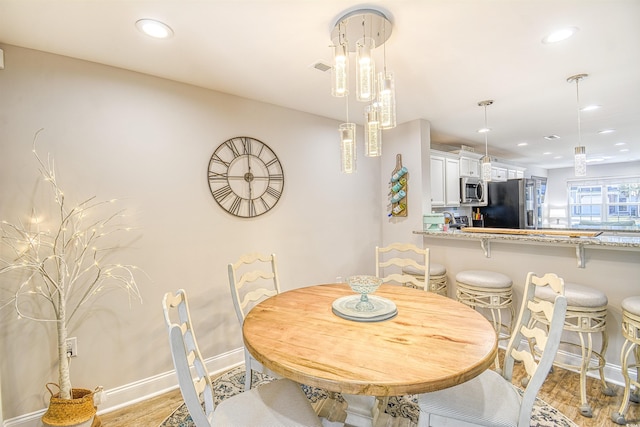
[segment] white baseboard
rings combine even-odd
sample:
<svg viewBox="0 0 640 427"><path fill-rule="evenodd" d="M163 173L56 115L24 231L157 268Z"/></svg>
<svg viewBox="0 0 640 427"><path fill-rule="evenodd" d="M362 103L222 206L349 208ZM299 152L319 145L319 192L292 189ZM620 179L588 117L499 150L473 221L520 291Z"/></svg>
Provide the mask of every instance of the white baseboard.
<svg viewBox="0 0 640 427"><path fill-rule="evenodd" d="M175 371L171 370L167 372L109 390L105 390L107 399L101 406L98 414L108 413L156 396L178 387ZM229 352L210 358L205 361L209 372L213 375L227 370L242 363L244 359L244 352L242 347ZM42 427L41 418L47 408L4 421L1 427ZM607 363L604 369L605 377L608 383L624 386L624 380L619 365ZM578 355L566 352L558 351L558 359L573 365L579 364L580 359ZM589 371L588 376L598 378L596 371ZM631 377L635 379L635 372L630 372Z"/></svg>
<svg viewBox="0 0 640 427"><path fill-rule="evenodd" d="M103 414L111 412L170 391L178 387L175 369L109 390L105 390L106 400L99 409L98 414ZM208 371L213 375L227 370L244 362L244 351L242 347L205 360ZM4 427L42 427L41 419L47 408L9 419L0 424Z"/></svg>

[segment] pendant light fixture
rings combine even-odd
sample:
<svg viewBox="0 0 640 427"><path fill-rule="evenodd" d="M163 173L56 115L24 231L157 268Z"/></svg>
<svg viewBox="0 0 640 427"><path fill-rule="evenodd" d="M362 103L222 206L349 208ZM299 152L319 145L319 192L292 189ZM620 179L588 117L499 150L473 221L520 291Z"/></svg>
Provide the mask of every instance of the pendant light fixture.
<svg viewBox="0 0 640 427"><path fill-rule="evenodd" d="M348 13L338 19L331 34L334 52L334 66L332 72L332 96L348 96L348 52L356 52L356 100L369 103L365 108L365 155L370 157L381 156L381 129L388 129L396 126L395 109L395 97L393 75L386 72L386 49L384 71L377 75L375 63L372 53L378 46L383 46L391 33L391 23L382 12L372 9L359 9ZM347 122L339 126L341 138L341 163L343 172L348 173L355 171L356 146L355 123L349 123L347 110Z"/></svg>
<svg viewBox="0 0 640 427"><path fill-rule="evenodd" d="M381 156L381 138L382 140L379 116L379 111L374 104L371 104L365 108L365 117L366 121L365 126L365 155L369 157L374 157Z"/></svg>
<svg viewBox="0 0 640 427"><path fill-rule="evenodd" d="M579 90L579 81L589 76L586 74L577 74L567 78L567 82L571 83L575 81L576 85L577 118L578 140L578 145L574 149L574 175L580 177L586 176L587 163L586 156L586 148L582 145L581 134L581 118Z"/></svg>
<svg viewBox="0 0 640 427"><path fill-rule="evenodd" d="M349 174L355 172L356 168L356 128L355 123L349 123L348 102L348 96L345 97L346 103L346 122L339 125L341 161L341 172Z"/></svg>
<svg viewBox="0 0 640 427"><path fill-rule="evenodd" d="M333 47L334 49L332 73L332 96L339 97L347 96L348 92L348 85L349 81L348 76L348 47L346 42L344 39L344 32L339 30L337 43ZM342 23L337 24L342 26Z"/></svg>
<svg viewBox="0 0 640 427"><path fill-rule="evenodd" d="M380 72L378 76L378 102L380 110L380 127L383 129L390 129L396 127L396 114L395 91L395 86L393 73L387 72L386 63L386 47L383 45L383 71ZM383 24L383 32L386 38L386 21Z"/></svg>
<svg viewBox="0 0 640 427"><path fill-rule="evenodd" d="M356 73L356 97L358 101L367 102L373 100L376 92L375 79L375 63L372 56L372 51L375 47L375 40L366 34L367 27L371 32L371 25L366 25L366 21L372 19L371 15L362 15L362 38L357 42Z"/></svg>
<svg viewBox="0 0 640 427"><path fill-rule="evenodd" d="M493 104L494 100L487 100L478 102L478 106L484 107L484 127L477 132L484 133L485 143L485 155L481 158L482 165L481 176L483 181L487 182L491 181L492 171L492 167L490 158L488 154L488 137L487 135L490 130L487 125L487 107Z"/></svg>

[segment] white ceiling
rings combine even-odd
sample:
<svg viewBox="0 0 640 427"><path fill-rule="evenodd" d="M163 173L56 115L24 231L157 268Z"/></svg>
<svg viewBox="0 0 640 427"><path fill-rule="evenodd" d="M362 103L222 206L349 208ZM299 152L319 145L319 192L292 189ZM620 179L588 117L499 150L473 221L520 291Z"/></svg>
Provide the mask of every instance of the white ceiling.
<svg viewBox="0 0 640 427"><path fill-rule="evenodd" d="M330 72L322 73L311 66L319 61L331 64L330 33L337 19L350 10L372 7L386 14L394 26L386 47L387 69L395 73L398 124L422 118L432 122L432 141L455 146L468 145L484 152L484 136L476 132L484 123L484 110L476 104L488 98L495 101L488 111L490 154L514 162L548 168L572 166L573 147L577 145L576 87L565 79L580 72L590 75L579 84L582 104L600 104L600 110L582 113L582 138L589 159L608 157L607 162L640 160L640 0L387 0L364 3L343 0L0 0L0 44L16 45L128 69L344 121L345 100L330 96ZM173 28L175 35L167 40L154 40L136 30L135 22L143 17L161 20ZM556 44L541 44L541 39L553 29L573 25L581 30L572 38ZM362 104L350 101L350 119L361 122ZM617 130L603 136L596 132L608 127ZM550 142L542 137L555 134L562 138ZM382 49L375 49L379 67L382 61ZM11 67L11 58L5 58L5 67Z"/></svg>

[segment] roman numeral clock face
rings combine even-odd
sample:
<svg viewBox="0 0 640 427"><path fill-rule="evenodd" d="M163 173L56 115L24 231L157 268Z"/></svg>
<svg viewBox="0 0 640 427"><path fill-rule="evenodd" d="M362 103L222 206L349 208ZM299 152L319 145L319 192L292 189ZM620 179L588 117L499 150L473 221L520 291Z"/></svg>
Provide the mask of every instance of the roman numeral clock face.
<svg viewBox="0 0 640 427"><path fill-rule="evenodd" d="M236 137L226 141L216 148L210 160L208 170L208 180L211 192L217 203L227 212L238 217L249 218L258 216L267 212L275 206L282 194L284 186L284 175L282 165L273 151L265 144L259 140L248 137Z"/></svg>

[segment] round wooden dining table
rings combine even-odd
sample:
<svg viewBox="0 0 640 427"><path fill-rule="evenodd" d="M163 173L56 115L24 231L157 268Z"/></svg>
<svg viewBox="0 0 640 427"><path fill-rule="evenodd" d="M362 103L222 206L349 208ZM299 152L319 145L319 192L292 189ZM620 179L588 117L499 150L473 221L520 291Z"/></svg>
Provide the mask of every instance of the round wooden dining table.
<svg viewBox="0 0 640 427"><path fill-rule="evenodd" d="M471 379L490 367L495 358L497 350L497 337L494 328L480 313L452 299L422 290L387 284L381 285L373 295L393 301L397 308L397 315L387 320L371 322L349 320L333 313L332 304L336 299L355 294L347 284L327 284L300 288L281 293L258 304L246 316L243 326L243 335L245 346L255 359L277 374L303 384L341 393L348 403L346 425L375 425L378 411L373 397L396 396L429 392L453 386Z"/></svg>

